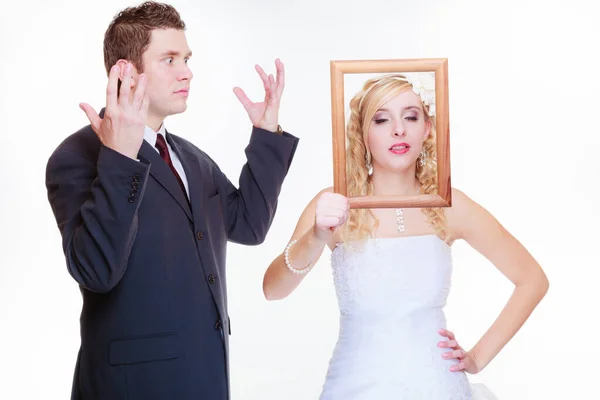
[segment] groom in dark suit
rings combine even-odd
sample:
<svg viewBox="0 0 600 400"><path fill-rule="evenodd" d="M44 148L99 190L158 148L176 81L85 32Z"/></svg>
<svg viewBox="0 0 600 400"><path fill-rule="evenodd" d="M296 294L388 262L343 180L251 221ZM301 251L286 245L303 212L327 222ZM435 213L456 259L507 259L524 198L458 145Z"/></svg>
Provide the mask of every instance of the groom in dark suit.
<svg viewBox="0 0 600 400"><path fill-rule="evenodd" d="M228 337L231 331L227 307L225 262L227 241L253 246L262 243L272 223L282 185L297 147L298 139L282 130L278 123L278 111L284 84L284 67L276 60L277 77L268 76L257 65L266 93L264 102L253 104L239 87L233 90L249 114L253 127L246 151L247 160L239 177L239 188L235 187L209 156L186 140L167 131L163 122L165 117L185 111L192 77L187 61L191 55L185 36L185 26L175 8L164 4L150 2L119 12L107 29L104 41L105 64L109 76L106 95L106 107L98 114L88 104L80 104L91 123L65 139L52 154L47 165L46 183L49 201L60 231L68 271L80 286L83 298L81 318L81 344L76 363L71 399L98 400L220 400L229 398Z"/></svg>

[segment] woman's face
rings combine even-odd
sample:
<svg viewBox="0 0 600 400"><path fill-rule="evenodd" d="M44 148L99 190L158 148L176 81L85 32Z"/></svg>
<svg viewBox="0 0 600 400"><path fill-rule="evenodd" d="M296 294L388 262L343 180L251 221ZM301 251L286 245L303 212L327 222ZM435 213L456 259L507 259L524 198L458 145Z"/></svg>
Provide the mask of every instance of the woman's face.
<svg viewBox="0 0 600 400"><path fill-rule="evenodd" d="M371 154L371 159L374 169L385 169L399 171L405 170L414 165L422 149L422 146L430 131L430 123L426 121L420 97L410 89L401 93L384 104L374 115L370 123L368 131L368 144Z"/></svg>

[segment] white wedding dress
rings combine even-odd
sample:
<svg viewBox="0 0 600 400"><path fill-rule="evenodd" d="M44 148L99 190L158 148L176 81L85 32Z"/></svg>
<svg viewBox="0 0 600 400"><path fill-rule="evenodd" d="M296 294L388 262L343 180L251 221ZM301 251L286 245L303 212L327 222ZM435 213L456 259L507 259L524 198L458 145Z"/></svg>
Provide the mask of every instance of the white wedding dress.
<svg viewBox="0 0 600 400"><path fill-rule="evenodd" d="M452 269L451 248L435 235L405 237L369 239L362 244L338 244L331 256L333 274L340 312L339 336L330 361L320 400L486 400L497 399L484 385L470 383L465 372L453 372L448 369L459 361L442 359L442 353L452 350L438 347L438 342L449 339L439 335L438 329L447 327L443 310L450 288Z"/></svg>

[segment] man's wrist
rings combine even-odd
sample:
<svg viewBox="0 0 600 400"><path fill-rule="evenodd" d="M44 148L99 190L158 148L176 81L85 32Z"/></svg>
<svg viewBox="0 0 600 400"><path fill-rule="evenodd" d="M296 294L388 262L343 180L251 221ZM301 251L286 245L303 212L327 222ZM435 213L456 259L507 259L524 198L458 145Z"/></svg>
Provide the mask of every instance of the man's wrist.
<svg viewBox="0 0 600 400"><path fill-rule="evenodd" d="M258 127L258 128L275 133L280 135L283 134L283 130L281 126L278 123L277 125L259 126Z"/></svg>

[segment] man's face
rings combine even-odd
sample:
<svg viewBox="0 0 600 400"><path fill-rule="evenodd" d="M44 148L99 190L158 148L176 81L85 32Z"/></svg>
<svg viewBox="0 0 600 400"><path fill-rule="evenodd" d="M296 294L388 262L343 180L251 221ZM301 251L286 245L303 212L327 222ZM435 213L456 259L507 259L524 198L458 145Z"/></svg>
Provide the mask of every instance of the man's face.
<svg viewBox="0 0 600 400"><path fill-rule="evenodd" d="M154 29L151 34L151 38L148 48L142 55L143 71L147 78L146 93L149 97L148 124L156 130L167 116L180 113L186 110L191 80L193 75L188 66L188 59L192 56L188 45L184 31L175 29Z"/></svg>

